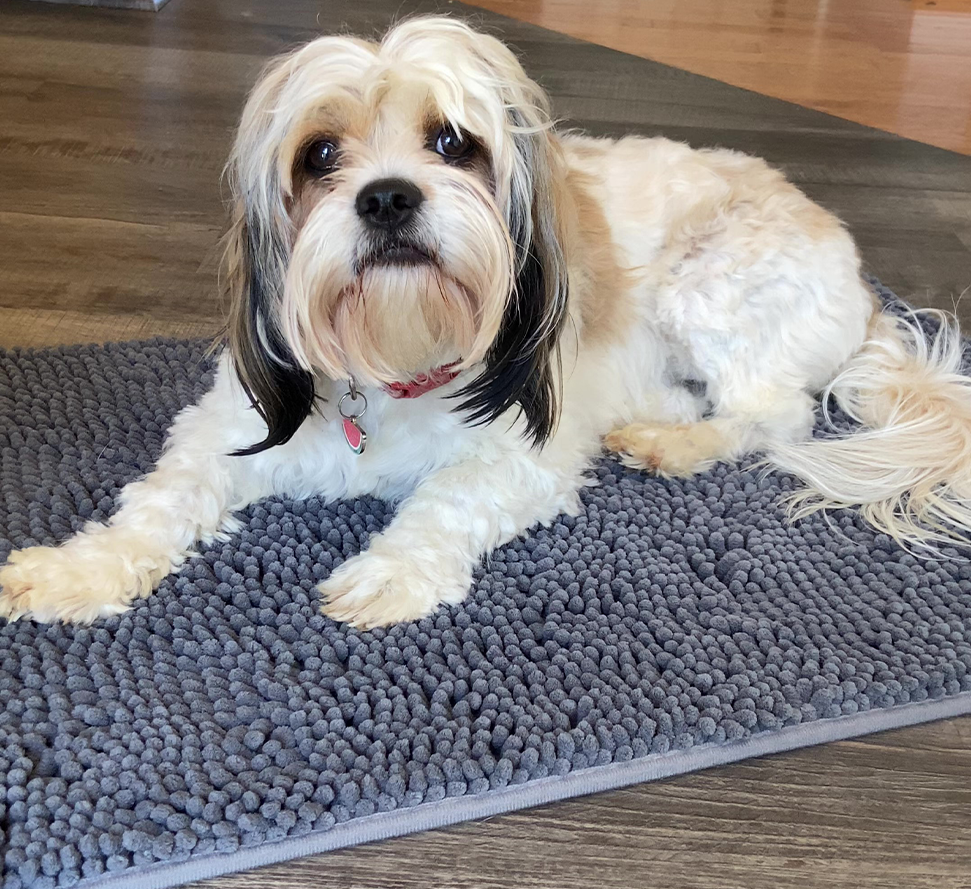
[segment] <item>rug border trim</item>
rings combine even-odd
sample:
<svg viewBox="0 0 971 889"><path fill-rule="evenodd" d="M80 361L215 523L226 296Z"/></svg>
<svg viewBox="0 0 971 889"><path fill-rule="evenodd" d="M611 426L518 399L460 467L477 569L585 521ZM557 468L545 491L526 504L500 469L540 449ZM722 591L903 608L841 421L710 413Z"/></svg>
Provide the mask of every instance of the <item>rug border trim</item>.
<svg viewBox="0 0 971 889"><path fill-rule="evenodd" d="M227 853L214 853L197 860L151 866L143 872L127 871L80 880L76 887L89 889L165 889L294 859L554 802L715 767L750 758L779 753L921 723L971 714L971 692L963 692L940 699L911 703L767 731L739 741L650 755L626 762L591 767L564 775L544 778L520 785L357 818L327 830Z"/></svg>

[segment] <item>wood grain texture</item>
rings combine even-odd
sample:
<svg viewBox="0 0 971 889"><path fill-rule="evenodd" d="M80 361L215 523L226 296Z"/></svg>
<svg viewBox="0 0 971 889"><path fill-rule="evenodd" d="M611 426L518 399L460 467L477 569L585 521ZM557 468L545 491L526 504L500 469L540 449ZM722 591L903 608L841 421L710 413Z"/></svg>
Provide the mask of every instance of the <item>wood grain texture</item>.
<svg viewBox="0 0 971 889"><path fill-rule="evenodd" d="M735 0L729 3L706 0L597 0L594 15L589 0L479 0L474 5L622 51L632 53L739 86L942 147L971 154L971 0L854 0L848 3L825 0Z"/></svg>
<svg viewBox="0 0 971 889"><path fill-rule="evenodd" d="M154 16L6 0L0 26L0 305L8 322L0 329L0 345L16 345L30 329L32 345L112 337L113 319L127 314L146 320L139 332L171 332L175 323L216 329L222 309L217 292L218 239L224 223L220 175L242 99L266 58L325 31L343 28L374 35L396 16L419 11L462 10L453 3L335 0L322 10L314 0L240 0L175 0ZM701 145L721 145L763 155L851 226L869 268L907 299L948 308L971 283L971 160L800 107L523 24L473 11L472 16L516 45L531 72L548 87L564 125L578 125L600 134L662 134ZM35 328L29 311L61 312L56 321ZM72 311L86 323L72 327Z"/></svg>
<svg viewBox="0 0 971 889"><path fill-rule="evenodd" d="M2 339L17 347L40 348L79 342L120 342L163 337L183 339L213 339L220 333L221 325L217 318L208 318L203 320L177 319L168 320L147 314L139 314L130 310L116 313L106 312L90 312L52 309L12 309L0 308L0 328L3 332Z"/></svg>
<svg viewBox="0 0 971 889"><path fill-rule="evenodd" d="M157 16L2 0L0 39L0 346L210 334L222 318L215 277L223 215L219 178L242 99L267 56L338 27L374 34L398 14L436 9L470 11L459 4L382 0L172 0ZM656 888L663 889L971 888L970 718L787 754L334 853L207 882L208 889L440 887L444 889ZM563 121L606 135L634 131L733 147L764 155L849 223L871 268L903 295L944 306L971 281L971 160L697 76L480 12L476 19L513 42L551 93Z"/></svg>
<svg viewBox="0 0 971 889"><path fill-rule="evenodd" d="M96 6L147 11L157 11L169 0L35 0L35 2L42 2L89 6Z"/></svg>

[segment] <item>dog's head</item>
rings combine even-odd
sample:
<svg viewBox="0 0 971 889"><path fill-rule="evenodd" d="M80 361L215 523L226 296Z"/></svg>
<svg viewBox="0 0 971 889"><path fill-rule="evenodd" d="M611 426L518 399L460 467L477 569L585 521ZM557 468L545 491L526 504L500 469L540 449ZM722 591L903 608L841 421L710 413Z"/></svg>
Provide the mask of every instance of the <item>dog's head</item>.
<svg viewBox="0 0 971 889"><path fill-rule="evenodd" d="M323 37L270 64L246 104L228 169L236 210L225 257L233 304L228 338L238 375L268 426L268 437L248 453L288 441L313 409L315 375L373 385L404 381L448 363L476 371L456 402L471 423L489 421L518 404L524 414L527 433L541 443L550 433L557 419L556 345L566 310L567 275L557 216L561 160L552 137L547 99L505 45L453 18L414 18L395 27L379 45L345 37Z"/></svg>

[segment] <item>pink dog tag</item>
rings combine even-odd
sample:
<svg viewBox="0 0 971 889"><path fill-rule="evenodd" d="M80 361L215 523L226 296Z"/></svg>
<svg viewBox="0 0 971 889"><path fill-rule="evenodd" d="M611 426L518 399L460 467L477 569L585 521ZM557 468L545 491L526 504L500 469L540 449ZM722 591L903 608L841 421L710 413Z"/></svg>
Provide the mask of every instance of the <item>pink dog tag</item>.
<svg viewBox="0 0 971 889"><path fill-rule="evenodd" d="M358 425L356 418L342 417L343 434L348 445L355 454L361 454L365 449L367 437L365 431Z"/></svg>
<svg viewBox="0 0 971 889"><path fill-rule="evenodd" d="M338 408L342 421L342 429L345 440L351 450L357 455L363 454L367 439L366 433L358 421L363 416L367 409L367 398L359 392L353 379L349 380L349 391L342 396L338 403ZM345 403L349 400L352 404L360 400L361 404L359 411L349 406L345 410Z"/></svg>

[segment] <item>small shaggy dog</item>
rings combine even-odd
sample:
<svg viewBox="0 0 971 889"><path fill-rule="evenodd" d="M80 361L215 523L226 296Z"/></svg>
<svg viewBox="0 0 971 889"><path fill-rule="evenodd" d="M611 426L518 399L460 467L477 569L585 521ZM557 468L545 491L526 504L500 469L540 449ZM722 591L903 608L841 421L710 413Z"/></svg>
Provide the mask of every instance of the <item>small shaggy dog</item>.
<svg viewBox="0 0 971 889"><path fill-rule="evenodd" d="M663 139L602 140L553 132L547 98L505 45L453 18L405 20L379 43L325 36L270 64L247 102L228 169L236 202L225 260L234 305L214 389L178 416L154 472L126 488L108 525L93 523L61 546L18 550L0 572L0 613L10 618L86 622L125 610L183 561L196 543L232 529L234 511L267 496L346 498L369 494L402 501L391 526L320 585L323 613L364 629L418 618L465 597L475 565L496 546L577 506L587 467L604 444L631 466L680 477L753 451L806 481L794 511L857 504L871 522L908 546L930 550L971 530L971 392L960 372L961 337L947 319L931 337L915 322L886 315L863 280L853 241L839 222L761 161L726 150L697 150ZM848 437L812 440L815 395L831 396L866 428Z"/></svg>

